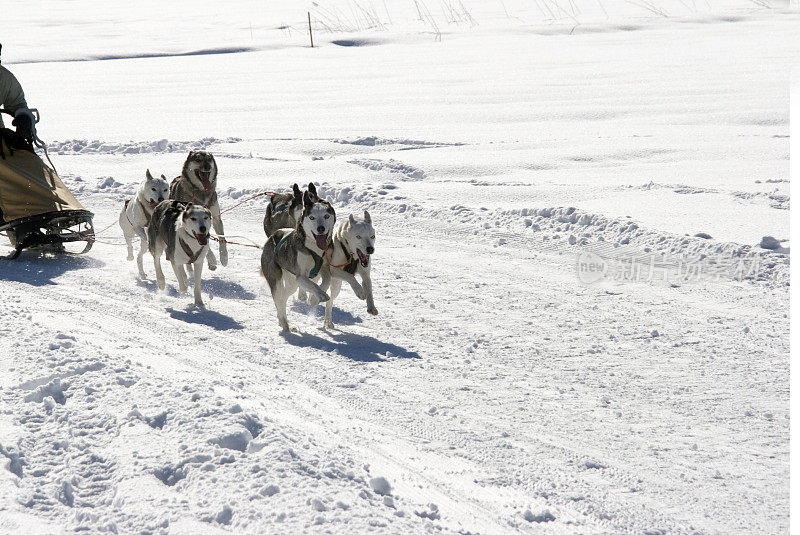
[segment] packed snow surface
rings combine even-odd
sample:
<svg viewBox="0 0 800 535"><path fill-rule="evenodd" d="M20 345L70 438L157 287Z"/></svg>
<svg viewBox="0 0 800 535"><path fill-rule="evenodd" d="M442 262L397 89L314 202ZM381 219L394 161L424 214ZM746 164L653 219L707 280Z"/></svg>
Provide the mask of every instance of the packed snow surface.
<svg viewBox="0 0 800 535"><path fill-rule="evenodd" d="M20 1L4 2L3 63L16 74L43 119L38 127L65 184L95 216L98 241L86 256L26 251L17 261L0 260L0 533L610 533L784 533L789 525L789 77L800 56L796 2L576 2L343 0L327 2L61 2L40 10ZM322 330L323 309L290 300L290 320L301 333L281 334L268 288L259 274L259 249L231 244L229 266L203 272L204 310L193 307L168 268L166 291L158 291L149 254L143 281L127 257L115 219L148 170L177 177L189 149L214 153L222 209L247 201L223 215L228 236L241 244L263 244L264 197L249 197L313 181L342 218L369 210L378 236L372 271L377 317L346 286L334 304L332 330ZM307 12L311 13L316 48L308 47ZM0 236L0 254L12 249Z"/></svg>

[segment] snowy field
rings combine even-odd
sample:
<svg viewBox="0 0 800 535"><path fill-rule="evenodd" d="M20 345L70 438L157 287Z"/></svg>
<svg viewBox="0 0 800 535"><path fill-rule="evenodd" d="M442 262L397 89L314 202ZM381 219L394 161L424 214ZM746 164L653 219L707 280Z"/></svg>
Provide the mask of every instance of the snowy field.
<svg viewBox="0 0 800 535"><path fill-rule="evenodd" d="M0 533L483 533L777 534L789 531L789 86L800 57L800 6L767 0L658 0L577 2L573 0L345 0L315 3L285 2L48 2L3 2L3 63L22 81L29 104L42 112L39 130L66 185L94 215L99 241L87 255L54 256L29 250L15 261L0 260ZM218 160L220 204L224 210L259 192L315 182L342 217L370 210L378 234L373 271L377 317L345 287L334 308L335 330L322 330L322 308L292 303L289 319L302 333L282 335L255 248L231 245L229 266L203 273L204 310L195 309L167 268L167 291L157 291L150 256L145 256L146 281L126 259L116 216L149 170L173 178L191 149L210 150ZM239 242L263 244L264 196L224 214L226 232ZM783 240L776 251L757 246L764 235ZM316 48L308 47L306 11L311 11ZM600 262L608 271L600 278L586 267ZM12 250L0 236L0 255Z"/></svg>

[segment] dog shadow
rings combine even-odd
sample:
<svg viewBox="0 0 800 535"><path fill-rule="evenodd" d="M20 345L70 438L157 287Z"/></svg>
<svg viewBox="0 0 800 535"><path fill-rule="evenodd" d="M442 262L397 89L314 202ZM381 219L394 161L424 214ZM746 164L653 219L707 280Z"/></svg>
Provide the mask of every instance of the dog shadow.
<svg viewBox="0 0 800 535"><path fill-rule="evenodd" d="M238 283L231 281L227 281L216 277L202 281L202 291L212 296L240 300L255 300L258 296ZM155 280L147 278L142 280L137 274L136 279L136 285L152 292L159 291ZM177 297L181 295L173 284L167 283L166 288L166 294L172 297ZM190 290L193 286L193 280L189 277L188 284Z"/></svg>
<svg viewBox="0 0 800 535"><path fill-rule="evenodd" d="M183 310L178 310L171 308L166 308L166 310L173 319L179 320L188 323L205 325L216 330L239 330L244 329L244 325L238 322L229 316L207 309L200 309L191 304Z"/></svg>
<svg viewBox="0 0 800 535"><path fill-rule="evenodd" d="M69 271L93 268L104 268L105 262L89 257L66 254L55 254L38 251L24 250L18 258L13 260L0 256L0 280L23 283L33 286L43 286L56 284L55 279Z"/></svg>
<svg viewBox="0 0 800 535"><path fill-rule="evenodd" d="M384 342L370 336L344 332L328 332L330 339L307 333L303 334L282 332L281 335L288 343L297 347L308 347L330 352L334 352L348 359L359 362L384 362L390 358L421 358L418 353L390 343Z"/></svg>
<svg viewBox="0 0 800 535"><path fill-rule="evenodd" d="M202 280L201 285L203 291L212 295L230 299L241 300L255 300L258 295L248 290L240 284L236 282L227 280L217 277L213 278Z"/></svg>
<svg viewBox="0 0 800 535"><path fill-rule="evenodd" d="M319 305L312 307L306 303L301 301L296 301L291 305L291 310L303 315L315 317L320 321L324 321L325 305ZM363 323L361 317L355 316L349 312L338 308L334 306L332 310L332 321L337 325L351 325Z"/></svg>
<svg viewBox="0 0 800 535"><path fill-rule="evenodd" d="M146 279L142 279L137 276L135 280L137 286L144 288L149 291L155 293L160 291L158 288L156 280ZM173 297L177 297L181 296L176 287L167 283L165 290L166 295Z"/></svg>

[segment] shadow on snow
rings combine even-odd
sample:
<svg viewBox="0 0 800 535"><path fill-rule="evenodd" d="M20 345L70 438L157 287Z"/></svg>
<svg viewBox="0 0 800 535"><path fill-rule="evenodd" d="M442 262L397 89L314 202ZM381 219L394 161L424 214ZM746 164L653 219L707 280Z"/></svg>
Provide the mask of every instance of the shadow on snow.
<svg viewBox="0 0 800 535"><path fill-rule="evenodd" d="M236 282L214 277L213 278L202 280L201 285L203 291L211 295L232 299L241 300L255 300L258 295L248 290L240 284Z"/></svg>
<svg viewBox="0 0 800 535"><path fill-rule="evenodd" d="M303 315L315 317L321 322L324 320L324 305L312 307L306 303L300 301L296 301L291 305L291 310ZM332 321L337 325L351 325L363 322L361 318L339 308L333 306L332 313Z"/></svg>
<svg viewBox="0 0 800 535"><path fill-rule="evenodd" d="M174 319L189 323L206 325L217 330L239 330L244 329L244 326L229 316L207 309L200 309L190 304L185 310L178 310L171 308L165 308L169 315Z"/></svg>
<svg viewBox="0 0 800 535"><path fill-rule="evenodd" d="M106 264L94 258L83 256L76 256L68 254L49 254L34 250L25 250L17 260L9 260L0 256L0 280L19 282L35 286L40 286L56 284L54 280L69 271L91 268L103 268Z"/></svg>
<svg viewBox="0 0 800 535"><path fill-rule="evenodd" d="M297 347L308 347L338 354L349 359L360 362L383 362L393 357L400 358L421 358L418 353L390 343L380 341L370 336L343 332L328 332L330 339L307 333L300 334L284 332L280 334L288 343Z"/></svg>
<svg viewBox="0 0 800 535"><path fill-rule="evenodd" d="M247 289L237 282L229 281L216 277L202 281L202 291L212 296L240 300L255 300L258 296ZM137 286L144 288L152 292L157 292L158 288L155 280L150 278L142 279L137 276L136 281ZM177 290L174 285L168 282L166 285L166 294L172 297L177 297L181 295ZM187 286L191 289L193 285L193 280L190 275Z"/></svg>

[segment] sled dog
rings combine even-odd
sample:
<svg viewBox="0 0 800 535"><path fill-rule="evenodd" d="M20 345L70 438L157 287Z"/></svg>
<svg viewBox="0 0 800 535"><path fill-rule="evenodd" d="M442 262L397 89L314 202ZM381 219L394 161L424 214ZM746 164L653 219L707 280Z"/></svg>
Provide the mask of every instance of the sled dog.
<svg viewBox="0 0 800 535"><path fill-rule="evenodd" d="M335 225L331 246L327 251L332 277L330 281L330 299L325 302L326 307L324 324L325 328L335 328L331 318L334 299L339 295L343 278L338 276L338 271L343 271L353 276L357 274L361 276L361 282L366 299L367 311L373 315L377 315L378 311L375 306L372 291L372 285L370 276L371 260L375 244L375 233L370 214L365 210L363 220L359 221L351 214L349 218Z"/></svg>
<svg viewBox="0 0 800 535"><path fill-rule="evenodd" d="M146 179L139 187L135 196L125 201L124 207L119 217L119 224L122 230L127 246L127 261L133 260L133 250L132 241L135 235L140 238L140 249L136 259L139 275L143 280L146 276L143 267L143 256L148 247L146 228L149 224L153 211L157 204L168 198L169 194L169 184L163 173L160 178L154 178L148 169L146 173Z"/></svg>
<svg viewBox="0 0 800 535"><path fill-rule="evenodd" d="M170 185L170 198L184 203L191 203L204 206L211 211L213 219L213 228L217 235L224 236L224 230L221 218L216 189L217 175L217 165L212 154L205 151L190 151L188 156L184 163L181 176L175 178ZM228 253L225 238L219 237L219 245L220 263L225 267L228 262ZM209 247L207 258L209 269L216 270L216 258Z"/></svg>
<svg viewBox="0 0 800 535"><path fill-rule="evenodd" d="M165 200L157 205L147 230L149 249L153 256L158 288L162 290L165 288L165 279L161 266L161 255L166 252L166 257L171 263L178 281L180 292L186 292L188 280L184 265L189 264L193 266L194 284L194 304L198 307L204 307L201 295L201 276L204 259L209 250L208 242L209 236L208 232L213 216L208 208L196 204Z"/></svg>
<svg viewBox="0 0 800 535"><path fill-rule="evenodd" d="M267 237L271 236L275 231L281 228L294 228L303 211L303 196L297 184L294 184L291 193L285 193L275 194L267 206L263 222L264 231ZM309 183L308 191L313 193L313 195L317 195L316 189L312 183Z"/></svg>
<svg viewBox="0 0 800 535"><path fill-rule="evenodd" d="M267 241L261 256L261 273L267 279L276 309L280 327L285 331L298 331L288 324L286 313L286 302L299 286L309 293L309 301L315 304L328 300L329 296L325 292L330 282L330 270L325 259L325 251L332 245L331 236L336 219L335 211L330 203L321 199L314 193L307 191L303 193L303 212L294 229L280 229L273 233ZM342 272L358 297L364 298L363 289L352 275ZM319 286L311 280L319 275L322 280Z"/></svg>

